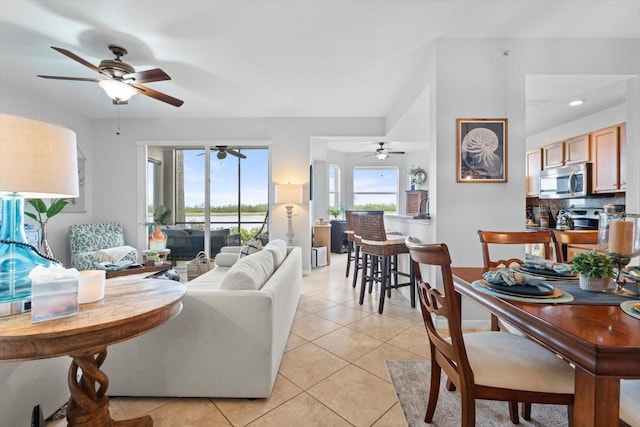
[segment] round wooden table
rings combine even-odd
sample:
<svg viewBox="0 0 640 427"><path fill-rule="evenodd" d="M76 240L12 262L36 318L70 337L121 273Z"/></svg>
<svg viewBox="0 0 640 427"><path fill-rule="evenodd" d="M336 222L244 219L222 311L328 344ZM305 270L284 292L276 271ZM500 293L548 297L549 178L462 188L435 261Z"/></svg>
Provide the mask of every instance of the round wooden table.
<svg viewBox="0 0 640 427"><path fill-rule="evenodd" d="M0 360L7 361L30 360L69 355L72 359L68 375L70 395L67 414L68 426L98 427L115 426L153 426L150 415L130 420L116 421L110 418L107 392L108 382L107 375L99 369L107 355L107 346L136 337L178 315L182 308L181 298L185 292L185 286L175 281L144 279L107 280L104 299L93 303L79 305L78 315L40 323L31 323L30 313L0 317ZM78 368L82 369L82 375L78 380Z"/></svg>

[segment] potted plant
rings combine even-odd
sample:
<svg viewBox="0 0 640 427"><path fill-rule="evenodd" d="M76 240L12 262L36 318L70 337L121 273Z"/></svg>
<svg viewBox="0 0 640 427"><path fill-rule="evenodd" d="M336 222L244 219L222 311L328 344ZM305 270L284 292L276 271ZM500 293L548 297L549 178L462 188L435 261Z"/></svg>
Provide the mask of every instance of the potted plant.
<svg viewBox="0 0 640 427"><path fill-rule="evenodd" d="M161 227L163 225L167 225L171 217L171 210L164 206L159 206L154 210L153 219L153 223L149 223L147 224L154 227L153 233L149 237L149 248L153 250L162 250L166 248L166 244L167 238L166 234L162 232Z"/></svg>
<svg viewBox="0 0 640 427"><path fill-rule="evenodd" d="M571 266L571 273L579 273L579 285L581 289L592 291L601 291L608 286L611 280L615 275L611 258L607 255L592 250L587 253L578 253L573 258Z"/></svg>
<svg viewBox="0 0 640 427"><path fill-rule="evenodd" d="M328 210L329 215L330 215L333 220L338 220L338 217L341 217L344 213L346 209L345 205L342 203L340 203L336 206L331 206Z"/></svg>
<svg viewBox="0 0 640 427"><path fill-rule="evenodd" d="M25 212L25 214L37 222L41 228L40 242L38 250L42 254L50 258L54 258L50 247L47 240L47 224L49 219L61 212L64 207L69 203L69 199L52 199L50 206L47 206L43 199L28 199L27 201L34 209L35 213Z"/></svg>

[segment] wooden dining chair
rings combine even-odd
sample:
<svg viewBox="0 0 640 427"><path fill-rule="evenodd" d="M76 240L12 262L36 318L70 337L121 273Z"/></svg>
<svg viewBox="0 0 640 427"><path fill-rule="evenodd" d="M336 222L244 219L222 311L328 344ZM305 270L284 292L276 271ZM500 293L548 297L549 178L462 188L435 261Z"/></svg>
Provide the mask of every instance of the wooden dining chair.
<svg viewBox="0 0 640 427"><path fill-rule="evenodd" d="M475 425L475 399L496 400L508 402L511 420L516 425L519 421L517 402L568 405L569 426L573 424L574 371L568 364L549 351L529 339L518 335L495 331L462 333L460 299L454 288L449 250L445 244L422 244L409 237L406 242L413 263L421 309L430 347L431 379L425 422L432 423L438 399L442 369L446 374L451 385L448 390L460 390L462 421L460 425L466 427ZM439 267L442 281L442 290L438 289L423 278L421 267L434 266ZM435 315L446 318L448 335L443 335L434 322Z"/></svg>
<svg viewBox="0 0 640 427"><path fill-rule="evenodd" d="M554 243L557 261L563 263L570 262L571 257L569 253L565 253L565 249L562 245L597 245L599 242L599 237L598 230L552 230L552 236L554 239Z"/></svg>
<svg viewBox="0 0 640 427"><path fill-rule="evenodd" d="M555 248L554 238L550 230L527 231L496 231L478 230L478 234L482 245L483 263L483 270L484 272L501 268L507 268L514 262L520 264L524 262L522 257L511 257L504 259L499 259L491 256L490 246L499 245L516 245L541 244L544 251L545 258L550 260L553 258L551 248ZM501 329L501 323L497 317L491 314L491 330L497 330ZM524 256L524 248L522 254Z"/></svg>

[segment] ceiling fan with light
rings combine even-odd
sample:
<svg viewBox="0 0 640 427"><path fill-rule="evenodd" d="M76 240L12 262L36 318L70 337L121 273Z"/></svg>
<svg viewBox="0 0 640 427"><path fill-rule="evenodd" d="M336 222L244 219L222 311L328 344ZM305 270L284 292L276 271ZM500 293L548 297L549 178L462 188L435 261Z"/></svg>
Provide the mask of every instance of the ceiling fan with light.
<svg viewBox="0 0 640 427"><path fill-rule="evenodd" d="M380 147L376 149L374 153L368 154L364 157L375 156L380 160L385 160L389 155L394 154L405 154L405 152L403 151L390 151L386 148L384 146L385 142L380 142L378 143Z"/></svg>
<svg viewBox="0 0 640 427"><path fill-rule="evenodd" d="M96 82L107 94L113 100L113 104L120 105L127 104L129 99L137 93L150 97L177 107L181 106L184 101L144 86L140 83L170 80L172 78L159 68L137 72L134 67L122 61L121 57L127 54L127 50L121 46L109 45L109 49L117 58L102 60L98 67L65 49L51 46L53 49L74 60L94 71L103 75L107 79L38 75L39 78L51 79Z"/></svg>
<svg viewBox="0 0 640 427"><path fill-rule="evenodd" d="M233 149L227 147L229 146L215 146L215 148L211 148L211 151L219 151L216 155L217 158L222 160L226 158L228 153L229 154L236 157L237 157L241 159L245 159L246 157L247 156ZM198 155L202 155L205 153L200 153L202 154L198 154Z"/></svg>

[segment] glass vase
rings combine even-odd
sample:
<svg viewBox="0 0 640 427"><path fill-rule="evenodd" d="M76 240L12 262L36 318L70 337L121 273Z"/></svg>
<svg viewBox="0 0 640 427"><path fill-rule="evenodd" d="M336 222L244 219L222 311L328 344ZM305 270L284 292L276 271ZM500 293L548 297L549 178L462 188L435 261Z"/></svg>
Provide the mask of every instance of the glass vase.
<svg viewBox="0 0 640 427"><path fill-rule="evenodd" d="M0 303L10 302L31 297L31 280L28 275L37 265L48 267L57 262L45 257L32 246L28 244L24 231L24 198L16 194L7 194L2 197L2 225L0 229Z"/></svg>
<svg viewBox="0 0 640 427"><path fill-rule="evenodd" d="M47 224L46 222L42 224L39 245L38 249L40 253L50 258L55 258L53 254L52 250L47 240Z"/></svg>

